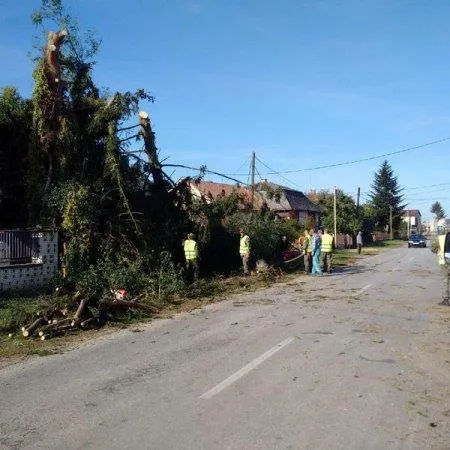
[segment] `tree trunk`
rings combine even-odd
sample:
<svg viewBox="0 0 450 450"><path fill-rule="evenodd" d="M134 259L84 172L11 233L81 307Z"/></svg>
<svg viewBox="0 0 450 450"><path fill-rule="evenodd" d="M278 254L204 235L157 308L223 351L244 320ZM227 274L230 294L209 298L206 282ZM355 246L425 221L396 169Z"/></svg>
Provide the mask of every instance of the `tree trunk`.
<svg viewBox="0 0 450 450"><path fill-rule="evenodd" d="M145 149L147 155L149 160L150 168L155 185L161 188L165 188L163 173L161 167L158 157L157 150L155 143L155 136L152 130L150 120L148 113L141 111L139 114L139 121L141 126L141 130L140 132L144 139Z"/></svg>

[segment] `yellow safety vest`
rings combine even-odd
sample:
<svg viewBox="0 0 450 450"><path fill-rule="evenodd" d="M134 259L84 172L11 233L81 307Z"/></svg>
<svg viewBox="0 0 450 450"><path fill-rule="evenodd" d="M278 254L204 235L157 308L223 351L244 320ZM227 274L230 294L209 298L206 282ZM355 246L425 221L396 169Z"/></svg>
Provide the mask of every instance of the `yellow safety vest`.
<svg viewBox="0 0 450 450"><path fill-rule="evenodd" d="M304 240L303 247L305 252L311 252L310 245L310 243L311 239L309 235L305 235Z"/></svg>
<svg viewBox="0 0 450 450"><path fill-rule="evenodd" d="M240 238L240 247L239 249L240 255L244 255L249 253L250 251L250 240L248 235L245 235Z"/></svg>
<svg viewBox="0 0 450 450"><path fill-rule="evenodd" d="M184 241L184 249L186 261L194 260L198 258L197 244L194 240L188 239Z"/></svg>
<svg viewBox="0 0 450 450"><path fill-rule="evenodd" d="M333 238L331 235L327 234L324 234L322 235L321 252L330 253L332 252L333 248Z"/></svg>
<svg viewBox="0 0 450 450"><path fill-rule="evenodd" d="M307 253L312 253L314 250L314 245L315 243L313 238L314 237L309 235L308 238L308 242Z"/></svg>
<svg viewBox="0 0 450 450"><path fill-rule="evenodd" d="M445 243L446 235L444 234L438 236L439 246L439 250L438 254L439 262L440 265L444 265L446 264L444 254Z"/></svg>

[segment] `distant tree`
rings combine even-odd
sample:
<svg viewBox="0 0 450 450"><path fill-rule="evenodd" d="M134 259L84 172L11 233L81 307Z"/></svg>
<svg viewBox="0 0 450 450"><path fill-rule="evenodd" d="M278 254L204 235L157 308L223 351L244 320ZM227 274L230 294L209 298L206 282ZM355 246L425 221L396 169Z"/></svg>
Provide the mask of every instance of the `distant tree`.
<svg viewBox="0 0 450 450"><path fill-rule="evenodd" d="M375 173L369 198L372 205L377 228L384 230L389 226L390 214L390 207L392 207L393 229L398 229L401 222L401 214L406 206L402 193L402 188L399 186L397 177L386 159L381 165L379 170Z"/></svg>
<svg viewBox="0 0 450 450"><path fill-rule="evenodd" d="M341 190L337 190L336 195L336 203L337 229L338 233L345 233L356 234L362 225L357 209L356 204L352 197L346 194ZM323 228L327 228L332 232L334 229L334 194L327 191L321 191L314 194L308 195L311 199L319 205L322 210L322 224Z"/></svg>
<svg viewBox="0 0 450 450"><path fill-rule="evenodd" d="M31 102L21 98L14 87L6 87L0 91L0 209L0 228L4 228L25 226L27 221L27 209L25 197L26 159L30 137L31 115Z"/></svg>
<svg viewBox="0 0 450 450"><path fill-rule="evenodd" d="M440 220L444 218L446 216L443 208L439 201L437 201L432 204L430 211L432 213L435 215L436 220Z"/></svg>

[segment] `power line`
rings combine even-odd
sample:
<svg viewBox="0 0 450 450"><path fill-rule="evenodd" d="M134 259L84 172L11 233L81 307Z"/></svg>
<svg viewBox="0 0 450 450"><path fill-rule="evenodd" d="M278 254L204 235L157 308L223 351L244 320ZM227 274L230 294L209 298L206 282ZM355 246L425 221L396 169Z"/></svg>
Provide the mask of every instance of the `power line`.
<svg viewBox="0 0 450 450"><path fill-rule="evenodd" d="M205 168L197 168L185 165L173 164L163 164L162 167L182 168L195 171L207 173L219 176L235 182L239 184L248 185L248 183L245 183L241 181L218 172L209 170Z"/></svg>
<svg viewBox="0 0 450 450"><path fill-rule="evenodd" d="M249 164L251 160L251 158L247 158L239 167L236 171L237 172L241 171L241 170L244 166Z"/></svg>
<svg viewBox="0 0 450 450"><path fill-rule="evenodd" d="M435 187L450 185L450 183L441 183L439 184L428 185L413 187L402 187L401 193L405 196L419 195L424 194L448 190L450 188L445 188L433 189L429 190L428 188ZM403 191L407 191L416 190L419 189L426 189L422 191L422 190L414 192L407 192L403 193ZM371 191L365 191L361 194L366 195L371 195Z"/></svg>
<svg viewBox="0 0 450 450"><path fill-rule="evenodd" d="M261 175L256 166L255 165L255 170L258 175L260 179L260 180L264 180L263 179Z"/></svg>
<svg viewBox="0 0 450 450"><path fill-rule="evenodd" d="M437 200L437 201L446 200L450 199L450 197L442 197L438 198L434 197L435 198L427 198L411 199L413 200L409 203L429 202L433 202Z"/></svg>
<svg viewBox="0 0 450 450"><path fill-rule="evenodd" d="M445 182L447 183L442 183L430 185L419 186L415 187L407 187L403 189L407 190L412 190L426 188L433 187L437 187L441 186L450 185L450 182Z"/></svg>
<svg viewBox="0 0 450 450"><path fill-rule="evenodd" d="M274 171L271 168L272 172L265 173L265 175L276 175L294 173L309 171L312 171L341 166L350 165L362 162L373 160L390 156L407 152L438 144L450 140L450 137L446 137L438 140L415 146L406 148L399 150L382 154L376 155L370 157L353 160L337 163L306 168L284 171ZM233 173L235 174L227 174L233 176L243 176L247 174Z"/></svg>
<svg viewBox="0 0 450 450"><path fill-rule="evenodd" d="M278 172L277 172L262 161L257 157L256 159L265 167L269 170L273 171L273 173L271 174L277 175L286 182L290 184L295 187L302 189L302 187L294 182L293 182Z"/></svg>
<svg viewBox="0 0 450 450"><path fill-rule="evenodd" d="M439 188L441 189L436 189L423 191L415 192L405 195L405 197L409 198L410 197L419 196L428 194L432 194L436 192L448 191L450 189L448 188Z"/></svg>

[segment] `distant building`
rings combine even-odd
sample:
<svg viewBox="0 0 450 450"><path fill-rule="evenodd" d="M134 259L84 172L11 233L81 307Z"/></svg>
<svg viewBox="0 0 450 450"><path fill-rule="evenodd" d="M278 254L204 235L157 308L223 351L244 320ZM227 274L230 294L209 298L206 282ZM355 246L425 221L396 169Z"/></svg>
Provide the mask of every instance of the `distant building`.
<svg viewBox="0 0 450 450"><path fill-rule="evenodd" d="M303 192L283 186L264 181L257 185L257 190L263 199L269 210L274 212L280 218L287 218L296 220L299 223L303 223L310 219L317 225L319 224L321 209L309 199Z"/></svg>
<svg viewBox="0 0 450 450"><path fill-rule="evenodd" d="M402 221L406 222L406 223L410 232L415 231L419 233L423 232L422 231L422 227L421 214L419 210L415 209L410 209L408 210L404 210L401 217Z"/></svg>
<svg viewBox="0 0 450 450"><path fill-rule="evenodd" d="M262 199L255 193L252 200L252 192L249 188L238 185L233 185L224 183L220 183L208 181L198 181L200 182L191 181L189 184L191 192L194 198L201 199L207 203L210 203L221 198L230 196L234 194L238 195L240 207L242 209L250 209L260 210L263 204Z"/></svg>
<svg viewBox="0 0 450 450"><path fill-rule="evenodd" d="M255 190L253 194L250 188L236 185L206 181L199 182L190 182L190 188L193 196L208 203L212 202L222 197L226 197L235 194L239 196L240 205L242 210L255 210L259 211L265 209L274 212L277 217L281 219L292 219L302 223L310 218L318 225L321 212L320 208L308 199L302 192L272 183L264 181L255 185Z"/></svg>

